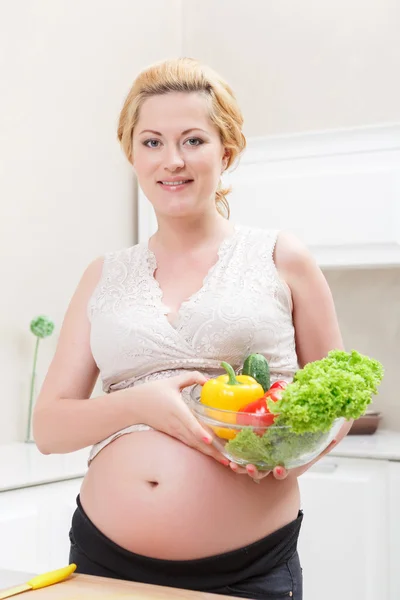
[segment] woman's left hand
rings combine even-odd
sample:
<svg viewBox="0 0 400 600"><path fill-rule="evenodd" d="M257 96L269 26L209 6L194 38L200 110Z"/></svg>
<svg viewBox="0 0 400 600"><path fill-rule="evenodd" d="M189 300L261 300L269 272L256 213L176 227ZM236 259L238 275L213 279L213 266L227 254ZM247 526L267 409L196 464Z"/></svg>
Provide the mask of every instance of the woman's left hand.
<svg viewBox="0 0 400 600"><path fill-rule="evenodd" d="M285 468L281 467L276 467L271 471L259 471L255 466L250 464L245 466L246 468L240 466L235 463L231 462L230 465L231 470L238 474L246 474L252 478L255 483L260 483L260 481L272 473L275 478L279 480L282 480L286 478L288 474L288 472Z"/></svg>
<svg viewBox="0 0 400 600"><path fill-rule="evenodd" d="M289 474L294 477L298 477L308 470L312 466L331 451L337 444L340 439L346 435L353 422L346 422L342 427L337 439L333 440L323 452L312 461L303 466L292 469L290 471L280 466L275 467L272 471L260 471L253 465L246 465L246 468L241 467L235 463L231 462L229 467L236 473L249 475L255 483L260 483L260 481L272 473L276 480L284 480Z"/></svg>
<svg viewBox="0 0 400 600"><path fill-rule="evenodd" d="M292 469L290 471L281 466L277 466L273 470L267 471L259 471L253 464L246 465L246 468L238 466L236 463L230 462L229 467L236 473L249 475L255 483L260 483L260 481L272 473L276 480L284 480L289 474L294 477L298 477L308 470L312 466L332 450L333 448L338 442L348 431L351 426L351 423L346 422L337 438L331 442L325 450L317 457L312 461L303 466Z"/></svg>

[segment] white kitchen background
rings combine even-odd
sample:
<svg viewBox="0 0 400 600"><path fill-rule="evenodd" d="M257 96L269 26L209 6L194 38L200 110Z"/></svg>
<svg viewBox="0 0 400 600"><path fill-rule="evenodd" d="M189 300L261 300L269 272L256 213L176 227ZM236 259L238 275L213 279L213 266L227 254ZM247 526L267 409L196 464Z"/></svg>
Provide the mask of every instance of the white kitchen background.
<svg viewBox="0 0 400 600"><path fill-rule="evenodd" d="M67 526L85 466L85 452L69 457L37 457L34 447L24 445L34 340L29 328L30 319L42 313L55 320L55 334L41 343L38 368L39 387L53 354L65 310L86 264L104 252L133 244L154 231L154 218L115 139L120 107L137 71L156 60L181 54L200 58L222 73L233 86L243 110L249 147L239 167L225 179L234 185L231 198L232 219L245 224L290 228L311 246L331 286L346 346L378 358L385 366L386 376L373 406L384 415L380 429L390 434L391 451L379 442L380 451L331 457L302 483L303 503L310 516L302 541L306 599L398 600L400 590L393 577L400 558L400 520L395 507L400 503L400 463L388 459L400 458L400 395L397 387L400 358L400 65L400 10L398 0L338 0L334 2L245 0L112 0L0 0L0 375L3 389L0 398L0 499L0 539L9 541L5 552L0 551L0 568L38 571L66 562ZM328 541L324 562L318 549ZM49 534L36 535L42 524ZM343 581L331 581L341 572ZM370 515L379 516L372 527Z"/></svg>

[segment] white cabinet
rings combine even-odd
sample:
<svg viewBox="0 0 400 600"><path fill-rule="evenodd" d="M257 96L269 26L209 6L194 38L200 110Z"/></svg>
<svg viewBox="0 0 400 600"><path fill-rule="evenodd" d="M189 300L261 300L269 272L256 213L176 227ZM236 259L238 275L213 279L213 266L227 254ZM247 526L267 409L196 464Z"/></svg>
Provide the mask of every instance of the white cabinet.
<svg viewBox="0 0 400 600"><path fill-rule="evenodd" d="M400 124L384 126L280 136L249 139L247 149L237 168L223 176L223 182L233 189L228 197L232 221L249 226L291 230L307 244L322 267L400 265ZM139 237L144 240L157 228L151 204L139 193Z"/></svg>
<svg viewBox="0 0 400 600"><path fill-rule="evenodd" d="M304 517L303 526L299 542L299 548L304 576L304 597L308 600L375 600L389 600L390 559L392 554L389 543L390 526L397 516L392 505L393 513L389 513L390 504L389 483L391 465L390 461L326 457L299 479ZM391 598L397 600L400 596L396 595ZM397 570L392 570L392 577Z"/></svg>
<svg viewBox="0 0 400 600"><path fill-rule="evenodd" d="M9 491L0 493L0 568L35 573L42 572L68 564L69 544L68 534L72 515L76 507L76 497L79 493L82 479L72 480Z"/></svg>
<svg viewBox="0 0 400 600"><path fill-rule="evenodd" d="M390 557L389 562L391 575L390 580L390 600L396 600L400 599L400 578L398 574L400 563L400 517L399 513L400 505L400 462L390 462L389 504L389 514L391 515L389 527L389 541Z"/></svg>

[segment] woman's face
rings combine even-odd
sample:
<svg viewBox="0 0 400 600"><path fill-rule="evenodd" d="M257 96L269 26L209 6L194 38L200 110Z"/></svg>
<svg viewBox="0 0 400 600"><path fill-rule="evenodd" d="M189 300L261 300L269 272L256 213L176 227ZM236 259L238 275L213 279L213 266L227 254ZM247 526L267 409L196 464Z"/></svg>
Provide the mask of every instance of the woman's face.
<svg viewBox="0 0 400 600"><path fill-rule="evenodd" d="M226 166L228 158L221 143L219 132L208 116L207 102L203 94L175 92L149 98L143 103L133 135L133 165L143 192L152 204L157 215L165 217L197 215L215 209L215 192L222 172Z"/></svg>

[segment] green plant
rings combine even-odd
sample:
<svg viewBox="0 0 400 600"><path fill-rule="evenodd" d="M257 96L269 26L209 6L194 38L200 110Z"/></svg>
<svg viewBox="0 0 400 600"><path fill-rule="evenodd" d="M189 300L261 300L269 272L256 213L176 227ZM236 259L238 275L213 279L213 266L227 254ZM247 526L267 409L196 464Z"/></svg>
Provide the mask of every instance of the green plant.
<svg viewBox="0 0 400 600"><path fill-rule="evenodd" d="M32 372L30 388L30 396L27 428L26 441L30 441L30 433L33 405L36 374L36 367L40 340L51 335L54 330L54 323L47 317L42 315L32 320L30 324L30 331L37 337L34 353L33 367Z"/></svg>

